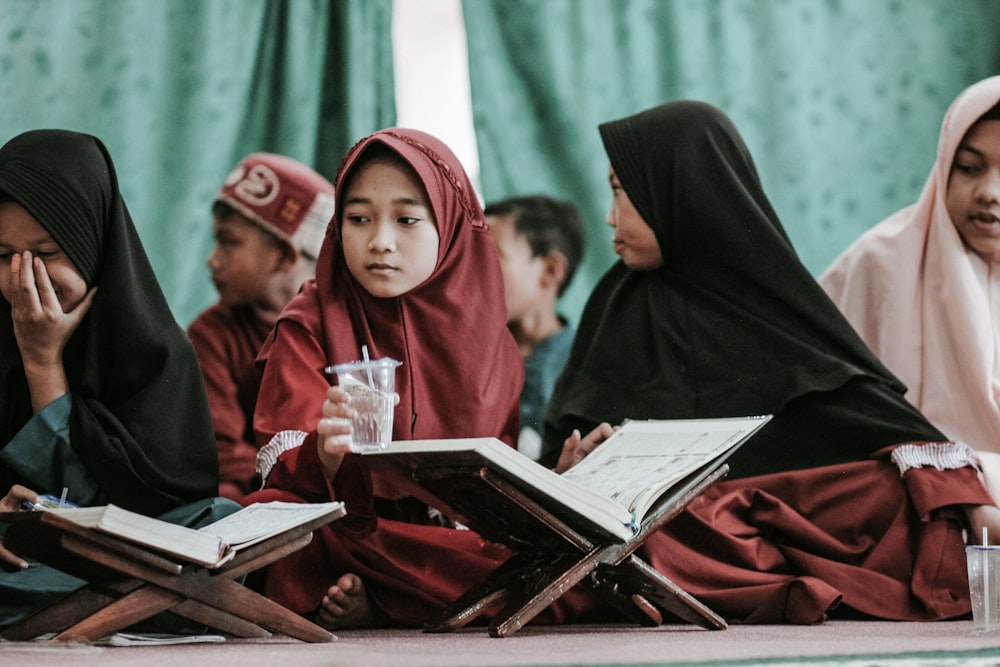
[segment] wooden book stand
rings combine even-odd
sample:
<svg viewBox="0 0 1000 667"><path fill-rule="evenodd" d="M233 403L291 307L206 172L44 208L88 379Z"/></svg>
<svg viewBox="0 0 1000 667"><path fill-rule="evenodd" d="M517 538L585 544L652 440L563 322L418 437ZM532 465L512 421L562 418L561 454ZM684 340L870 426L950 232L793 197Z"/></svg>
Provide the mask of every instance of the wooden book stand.
<svg viewBox="0 0 1000 667"><path fill-rule="evenodd" d="M554 510L543 505L540 498L516 486L488 466L437 466L399 470L437 501L432 504L460 519L486 539L508 546L516 554L443 611L439 620L425 626L425 632L447 632L463 627L491 607L504 604L487 628L492 637L506 637L516 632L561 595L580 582L589 587L630 619L648 627L662 624L662 610L683 621L716 630L728 627L724 620L634 554L651 534L662 527L708 486L728 473L728 465L716 462L692 474L666 494L644 520L634 538L624 543L589 530L569 512ZM393 455L380 455L389 465Z"/></svg>
<svg viewBox="0 0 1000 667"><path fill-rule="evenodd" d="M165 610L235 637L266 638L274 631L307 642L330 642L337 638L308 620L234 581L306 546L311 540L313 530L337 518L337 514L322 516L239 552L231 561L216 569L178 562L137 545L80 526L49 512L35 512L38 520L11 522L3 544L15 553L87 581L86 585L0 634L4 640L23 641L54 632L56 640L80 639L91 642L142 622Z"/></svg>

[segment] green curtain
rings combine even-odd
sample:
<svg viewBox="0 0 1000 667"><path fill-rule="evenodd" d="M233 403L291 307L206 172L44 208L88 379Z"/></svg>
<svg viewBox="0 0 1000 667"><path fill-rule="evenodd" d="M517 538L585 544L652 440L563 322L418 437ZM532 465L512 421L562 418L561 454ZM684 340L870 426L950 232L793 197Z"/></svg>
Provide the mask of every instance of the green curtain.
<svg viewBox="0 0 1000 667"><path fill-rule="evenodd" d="M52 126L92 133L105 141L115 160L126 201L175 315L184 326L217 297L204 264L212 245L211 202L217 187L242 156L255 150L282 153L312 166L332 180L344 151L365 134L395 123L391 41L391 0L0 0L0 143L25 130Z"/></svg>
<svg viewBox="0 0 1000 667"><path fill-rule="evenodd" d="M942 115L956 94L973 82L1000 72L1000 3L990 0L643 0L464 0L474 118L480 155L482 196L487 200L537 191L576 202L589 227L587 260L562 304L568 315L575 318L594 282L614 259L604 218L610 198L606 182L607 161L596 125L672 99L699 99L718 105L734 119L755 158L765 188L805 264L817 275L863 230L916 199L932 167Z"/></svg>

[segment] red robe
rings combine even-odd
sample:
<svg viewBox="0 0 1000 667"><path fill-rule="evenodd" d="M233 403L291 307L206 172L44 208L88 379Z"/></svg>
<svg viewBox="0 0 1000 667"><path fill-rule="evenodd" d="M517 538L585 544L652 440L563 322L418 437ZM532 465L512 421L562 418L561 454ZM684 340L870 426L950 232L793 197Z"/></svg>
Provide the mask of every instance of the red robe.
<svg viewBox="0 0 1000 667"><path fill-rule="evenodd" d="M942 620L970 613L963 535L963 518L957 504L993 504L972 467L941 471L931 468L912 469L902 477L895 465L880 459L718 483L710 488L667 526L649 538L638 555L726 619L746 623L819 623L838 607L889 620ZM472 532L389 521L355 513L335 522L304 550L273 566L266 594L302 614L315 611L326 588L343 572L359 573L386 615L398 624L418 626L485 577L508 555L503 548L485 542ZM349 488L338 483L357 476L346 466L335 481L339 494L319 474L314 442L308 441L300 448L284 454L268 484L309 490L304 500L314 501L370 495L363 484ZM563 598L539 619L551 623L595 617L597 601L579 587ZM287 493L272 488L257 495L262 499L295 499Z"/></svg>
<svg viewBox="0 0 1000 667"><path fill-rule="evenodd" d="M514 447L519 429L518 397L523 383L523 362L509 330L500 263L475 192L459 161L442 142L419 131L394 128L366 137L351 149L337 174L337 211L343 211L344 185L367 150L377 143L396 153L422 184L439 233L439 248L434 271L423 283L394 298L375 298L356 281L346 265L336 217L331 224L317 260L316 279L307 282L283 312L259 356L264 371L253 423L259 444L267 447L275 435L288 430L308 434L303 446L283 454L267 478L268 490L249 496L244 502L274 498L345 501L349 515L318 531L310 547L269 569L266 593L302 614L315 610L326 590L345 572L357 572L389 615L400 623L422 624L428 608L438 607L460 594L466 578L482 579L506 557L504 550L482 544L476 534L432 526L426 507L371 473L360 457L348 456L332 484L320 474L316 446L316 427L330 379L322 372L327 365L358 360L364 345L372 358L390 357L402 362L395 383L400 400L394 411L393 439L422 439L494 436ZM455 579L425 580L436 567L459 562L464 572ZM421 564L429 554L433 563Z"/></svg>
<svg viewBox="0 0 1000 667"><path fill-rule="evenodd" d="M839 606L879 618L893 620L940 620L970 613L963 534L964 518L957 504L994 504L972 467L940 471L930 467L909 470L902 477L895 465L885 460L885 449L879 459L729 481L711 487L663 530L648 539L640 555L670 579L728 619L749 623L818 623Z"/></svg>
<svg viewBox="0 0 1000 667"><path fill-rule="evenodd" d="M201 313L188 327L188 334L195 348L204 379L214 428L220 468L219 496L238 500L260 486L260 479L256 472L257 447L253 431L252 420L261 375L254 361L272 326L257 317L249 307L227 308L217 303Z"/></svg>

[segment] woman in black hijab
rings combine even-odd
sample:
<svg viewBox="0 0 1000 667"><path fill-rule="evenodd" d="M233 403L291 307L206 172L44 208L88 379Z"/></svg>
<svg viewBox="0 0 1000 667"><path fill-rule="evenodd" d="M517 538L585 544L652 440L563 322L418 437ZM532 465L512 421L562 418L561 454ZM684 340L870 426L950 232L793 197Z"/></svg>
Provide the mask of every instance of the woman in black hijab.
<svg viewBox="0 0 1000 667"><path fill-rule="evenodd" d="M777 216L764 193L750 155L734 125L720 110L701 102L684 101L665 104L599 127L609 157L611 183L652 234L659 257L649 262L630 250L626 234L628 219L620 225L614 202L607 221L615 228L616 252L623 257L600 280L584 309L571 356L551 398L546 427L546 462L553 465L567 434L576 429L585 434L604 421L615 425L625 419L707 418L774 414L774 419L730 458L731 478L859 460L882 447L908 441L948 440L904 399L905 388L870 351L799 260Z"/></svg>
<svg viewBox="0 0 1000 667"><path fill-rule="evenodd" d="M233 509L210 501L189 505L217 494L218 464L212 425L199 367L191 345L170 312L123 201L112 162L103 144L94 137L63 130L38 130L19 135L0 148L0 324L0 494L5 511L46 492L82 505L112 504L194 526ZM0 626L10 624L60 589L76 587L81 582L27 564L0 547L0 562L20 571L0 574Z"/></svg>
<svg viewBox="0 0 1000 667"><path fill-rule="evenodd" d="M987 486L997 489L997 454L974 453L967 445L950 442L904 399L904 386L878 361L803 266L764 193L748 151L728 117L708 104L687 101L666 104L599 127L610 162L609 176L613 201L608 216L620 260L600 281L584 310L571 355L550 402L545 440L556 453L568 433L556 470L572 465L611 433L611 425L626 419L706 418L771 414L775 417L729 459L731 479L714 484L660 531L653 533L638 551L653 567L723 616L743 622L818 623L839 607L850 613L899 620L938 620L970 613L964 535L998 534L1000 513Z"/></svg>

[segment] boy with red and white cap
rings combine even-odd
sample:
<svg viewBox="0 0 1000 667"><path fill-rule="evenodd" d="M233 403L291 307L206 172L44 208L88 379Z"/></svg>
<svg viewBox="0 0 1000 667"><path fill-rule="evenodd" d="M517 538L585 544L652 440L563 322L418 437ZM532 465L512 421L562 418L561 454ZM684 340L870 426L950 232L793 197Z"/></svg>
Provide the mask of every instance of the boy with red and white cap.
<svg viewBox="0 0 1000 667"><path fill-rule="evenodd" d="M315 261L334 208L334 187L328 180L294 159L269 153L255 153L245 157L228 176L216 196L213 208L215 246L207 262L220 300L197 317L187 329L202 367L215 430L220 462L220 495L237 500L256 488L259 482L256 471L257 448L253 433L252 419L259 381L255 360L259 349L284 307L304 282L315 274Z"/></svg>

